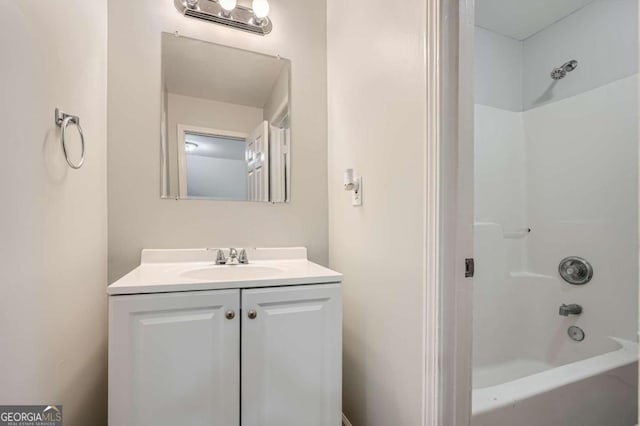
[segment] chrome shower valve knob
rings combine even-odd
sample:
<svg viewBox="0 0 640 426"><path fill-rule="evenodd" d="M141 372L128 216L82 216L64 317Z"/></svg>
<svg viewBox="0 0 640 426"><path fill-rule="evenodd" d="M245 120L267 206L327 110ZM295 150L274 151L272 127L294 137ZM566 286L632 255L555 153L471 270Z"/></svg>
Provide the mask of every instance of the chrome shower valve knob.
<svg viewBox="0 0 640 426"><path fill-rule="evenodd" d="M588 283L593 277L593 267L587 260L580 257L571 256L562 260L559 265L558 271L563 280L573 285L583 285Z"/></svg>

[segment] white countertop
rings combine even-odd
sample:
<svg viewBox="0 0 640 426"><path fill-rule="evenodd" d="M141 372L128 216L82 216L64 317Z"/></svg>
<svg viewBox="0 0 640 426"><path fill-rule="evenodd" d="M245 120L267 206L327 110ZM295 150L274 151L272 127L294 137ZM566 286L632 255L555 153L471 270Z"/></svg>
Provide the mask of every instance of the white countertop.
<svg viewBox="0 0 640 426"><path fill-rule="evenodd" d="M216 249L152 250L142 250L141 265L109 286L107 292L110 296L119 295L157 293L225 289L266 287L309 284L336 283L342 281L342 274L308 261L306 248L270 248L266 249L246 249L250 265L214 265ZM213 273L220 272L225 276L219 279L189 277L195 271L195 275L204 270L204 276L209 268Z"/></svg>

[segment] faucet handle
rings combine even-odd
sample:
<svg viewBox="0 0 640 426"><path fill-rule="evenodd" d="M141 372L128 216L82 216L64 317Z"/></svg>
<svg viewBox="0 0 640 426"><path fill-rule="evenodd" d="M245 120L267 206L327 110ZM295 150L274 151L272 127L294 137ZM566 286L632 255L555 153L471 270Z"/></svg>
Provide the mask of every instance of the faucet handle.
<svg viewBox="0 0 640 426"><path fill-rule="evenodd" d="M215 263L218 265L222 265L226 264L226 258L222 249L218 249L216 256Z"/></svg>
<svg viewBox="0 0 640 426"><path fill-rule="evenodd" d="M238 260L240 264L248 264L249 262L247 254L245 249L242 249L238 257Z"/></svg>

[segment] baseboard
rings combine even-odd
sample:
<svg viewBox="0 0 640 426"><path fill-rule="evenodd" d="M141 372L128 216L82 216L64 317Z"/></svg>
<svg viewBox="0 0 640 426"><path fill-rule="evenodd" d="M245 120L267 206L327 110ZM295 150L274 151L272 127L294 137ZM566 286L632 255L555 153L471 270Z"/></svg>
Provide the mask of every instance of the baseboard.
<svg viewBox="0 0 640 426"><path fill-rule="evenodd" d="M353 426L343 412L342 417L342 425L345 426Z"/></svg>

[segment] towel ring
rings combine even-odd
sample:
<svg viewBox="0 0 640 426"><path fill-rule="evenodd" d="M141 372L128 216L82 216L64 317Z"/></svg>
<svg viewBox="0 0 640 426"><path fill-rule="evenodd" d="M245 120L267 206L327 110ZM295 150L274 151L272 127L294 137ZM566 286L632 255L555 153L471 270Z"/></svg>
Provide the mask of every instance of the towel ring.
<svg viewBox="0 0 640 426"><path fill-rule="evenodd" d="M84 163L85 155L85 144L83 132L80 123L79 117L65 113L58 108L55 109L55 122L57 126L61 128L60 139L66 161L71 168L76 169L80 169ZM75 125L80 136L81 146L81 157L78 163L73 163L69 157L65 139L66 131L70 124Z"/></svg>

